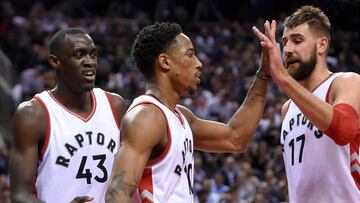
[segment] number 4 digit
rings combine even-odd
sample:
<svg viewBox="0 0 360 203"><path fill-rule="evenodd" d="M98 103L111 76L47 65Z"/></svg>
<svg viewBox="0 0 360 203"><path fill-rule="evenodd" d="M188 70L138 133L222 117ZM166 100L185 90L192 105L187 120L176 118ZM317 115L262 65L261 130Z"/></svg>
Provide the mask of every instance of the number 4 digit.
<svg viewBox="0 0 360 203"><path fill-rule="evenodd" d="M80 179L81 178L86 178L87 184L91 184L91 180L92 174L90 171L90 169L86 169L84 173L84 169L87 158L87 156L83 156L80 164L79 169L77 173L76 178Z"/></svg>

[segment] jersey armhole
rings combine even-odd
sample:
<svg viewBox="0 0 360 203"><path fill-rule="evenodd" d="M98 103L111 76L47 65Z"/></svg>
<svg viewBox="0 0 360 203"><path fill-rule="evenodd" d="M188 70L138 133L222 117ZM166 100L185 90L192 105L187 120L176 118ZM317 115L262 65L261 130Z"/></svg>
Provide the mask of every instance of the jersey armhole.
<svg viewBox="0 0 360 203"><path fill-rule="evenodd" d="M44 144L40 147L39 148L40 149L39 160L42 160L49 143L50 135L51 124L50 119L49 112L45 104L41 98L37 96L33 97L38 101L45 111L46 113L46 130L45 137L43 143ZM39 143L41 143L40 141ZM38 145L40 146L40 144Z"/></svg>
<svg viewBox="0 0 360 203"><path fill-rule="evenodd" d="M281 115L283 121L285 117L285 116L287 113L289 109L291 102L290 98L289 100L285 102L283 108L282 106Z"/></svg>
<svg viewBox="0 0 360 203"><path fill-rule="evenodd" d="M333 86L333 83L335 79L336 79L335 77L334 80L331 81L331 82L327 91L325 99L325 102L331 104L329 103L330 101L330 93Z"/></svg>
<svg viewBox="0 0 360 203"><path fill-rule="evenodd" d="M145 168L153 166L160 162L162 160L163 160L166 155L167 155L171 145L172 140L171 139L171 135L169 123L165 113L159 106L154 103L146 101L142 102L141 102L135 105L130 109L129 108L128 112L132 110L134 108L140 105L146 104L150 104L153 105L160 110L163 114L166 120L167 136L168 141L166 145L164 150L163 151L159 156L154 158L152 161L147 164L146 164Z"/></svg>
<svg viewBox="0 0 360 203"><path fill-rule="evenodd" d="M104 91L107 99L110 105L113 117L114 117L116 124L118 128L119 130L120 128L120 122L119 120L116 112L117 112L112 100L111 97L110 93L106 91Z"/></svg>

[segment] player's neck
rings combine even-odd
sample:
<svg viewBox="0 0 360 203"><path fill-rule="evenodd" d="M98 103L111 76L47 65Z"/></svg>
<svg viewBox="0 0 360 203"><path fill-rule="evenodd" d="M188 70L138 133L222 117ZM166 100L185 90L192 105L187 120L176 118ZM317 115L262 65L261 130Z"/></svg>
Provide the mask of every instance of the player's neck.
<svg viewBox="0 0 360 203"><path fill-rule="evenodd" d="M79 93L65 90L62 88L58 88L58 86L51 90L51 94L64 106L69 109L80 114L87 114L90 110L91 112L91 102L92 104L90 91L86 91Z"/></svg>
<svg viewBox="0 0 360 203"><path fill-rule="evenodd" d="M304 80L299 82L301 83L300 84L310 91L312 91L314 90L324 81L331 75L331 73L326 65L322 65L320 68L320 66L316 67L315 68L311 75Z"/></svg>
<svg viewBox="0 0 360 203"><path fill-rule="evenodd" d="M146 89L146 94L152 95L154 97L158 100L164 105L172 111L175 111L175 108L177 103L179 99L179 97L175 92L171 91L168 90L165 85L161 86L157 84L152 83L148 83Z"/></svg>

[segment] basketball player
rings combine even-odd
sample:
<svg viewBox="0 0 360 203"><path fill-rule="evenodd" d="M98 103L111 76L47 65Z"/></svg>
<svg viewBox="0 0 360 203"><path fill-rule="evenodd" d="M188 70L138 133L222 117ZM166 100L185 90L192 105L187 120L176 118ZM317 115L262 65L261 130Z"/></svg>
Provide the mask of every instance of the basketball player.
<svg viewBox="0 0 360 203"><path fill-rule="evenodd" d="M54 89L37 94L34 98L19 105L13 119L13 125L14 137L11 151L10 162L11 196L13 203L22 202L72 202L104 202L106 190L111 173L114 157L119 145L119 122L125 112L125 102L119 95L107 92L94 87L97 64L97 51L93 41L87 33L77 28L69 28L58 31L50 40L49 47L49 61L52 67L56 70L57 84Z"/></svg>
<svg viewBox="0 0 360 203"><path fill-rule="evenodd" d="M287 177L290 202L295 203L311 202L324 203L339 203L360 202L359 143L360 145L359 124L360 100L360 76L355 73L332 73L328 68L326 61L330 40L330 23L328 17L318 8L311 6L304 6L285 19L285 26L282 37L282 42L284 46L285 68L282 63L280 50L275 39L276 22L265 23L265 35L254 27L254 32L260 40L263 48L268 49L271 75L275 83L279 85L290 98L283 106L282 111L283 120L281 132L281 146L282 144Z"/></svg>
<svg viewBox="0 0 360 203"><path fill-rule="evenodd" d="M242 105L229 122L225 124L201 119L197 117L187 108L177 104L180 98L196 91L200 81L202 66L195 53L193 45L189 38L182 32L182 28L177 23L156 23L142 29L135 40L132 50L132 56L137 66L144 75L147 81L147 87L146 94L138 97L133 101L122 122L122 130L123 140L113 170L113 178L107 196L108 202L128 202L131 194L138 190L142 202L168 202L175 203L180 202L189 203L193 202L193 154L195 149L210 152L239 152L244 150L251 136L256 129L263 112L267 85L266 74L270 74L263 61L264 68L260 68L256 77Z"/></svg>

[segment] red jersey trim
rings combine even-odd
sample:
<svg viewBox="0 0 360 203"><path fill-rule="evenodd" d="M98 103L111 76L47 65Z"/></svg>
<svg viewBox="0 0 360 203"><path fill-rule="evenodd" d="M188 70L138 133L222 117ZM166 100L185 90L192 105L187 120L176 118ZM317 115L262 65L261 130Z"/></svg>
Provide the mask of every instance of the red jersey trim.
<svg viewBox="0 0 360 203"><path fill-rule="evenodd" d="M322 81L311 91L309 92L314 93L317 89L318 88L331 77L334 73L331 73L329 76ZM326 95L325 101L327 101L329 91L331 87L331 85L333 81L332 81L328 89L328 91ZM290 102L296 103L294 101L290 99ZM288 107L288 109L290 105L289 103ZM287 114L287 111L286 112Z"/></svg>
<svg viewBox="0 0 360 203"><path fill-rule="evenodd" d="M181 125L185 128L185 125L183 117L182 118L181 113L176 107L175 109L175 114L174 112L175 116L179 119ZM155 99L160 103L162 103L155 95L151 94L146 94L144 95L149 96Z"/></svg>
<svg viewBox="0 0 360 203"><path fill-rule="evenodd" d="M39 159L42 160L43 158L43 156L48 146L49 141L50 137L50 135L51 125L49 112L46 105L45 104L38 96L33 97L37 100L44 109L46 113L46 122L47 124L45 138L43 146L41 148Z"/></svg>
<svg viewBox="0 0 360 203"><path fill-rule="evenodd" d="M330 73L330 75L321 82L311 91L312 93L318 89L316 88L318 88L331 77L334 73Z"/></svg>
<svg viewBox="0 0 360 203"><path fill-rule="evenodd" d="M37 197L37 191L35 186L34 184L33 193L32 191L33 196Z"/></svg>
<svg viewBox="0 0 360 203"><path fill-rule="evenodd" d="M349 151L350 157L350 168L356 168L360 167L360 163L358 158L359 156L360 140L360 136L357 136L356 138L349 143L350 147L350 153ZM360 171L358 170L353 170L351 173L351 174L358 189L360 192ZM354 158L354 159L352 158L353 156Z"/></svg>
<svg viewBox="0 0 360 203"><path fill-rule="evenodd" d="M284 119L289 109L290 105L292 101L290 98L289 100L288 100L283 104L285 105L286 103L287 107L286 105L286 109L283 114L284 115L280 115L283 116L282 121Z"/></svg>
<svg viewBox="0 0 360 203"><path fill-rule="evenodd" d="M58 105L71 114L85 122L89 121L94 114L96 110L96 98L93 92L94 91L90 91L91 109L90 113L88 115L84 116L81 115L72 111L63 105L49 90L48 93L51 97Z"/></svg>
<svg viewBox="0 0 360 203"><path fill-rule="evenodd" d="M326 94L325 101L325 102L329 103L329 98L330 100L329 96L330 98L330 92L332 88L333 83L335 79L330 83L330 84Z"/></svg>
<svg viewBox="0 0 360 203"><path fill-rule="evenodd" d="M148 101L143 101L145 102L140 102L132 107L132 108L128 110L128 112L132 110L134 108L140 105L147 104L151 104L158 108L163 114L166 120L167 134L168 141L164 150L159 157L155 158L154 160L147 164L145 168L148 167L150 167L158 163L162 160L163 160L166 155L167 155L171 145L171 134L168 120L165 113L159 106L152 102Z"/></svg>
<svg viewBox="0 0 360 203"><path fill-rule="evenodd" d="M138 188L139 188L139 191L142 203L153 203L154 199L154 189L152 179L152 169L150 168L145 168Z"/></svg>
<svg viewBox="0 0 360 203"><path fill-rule="evenodd" d="M110 105L113 116L115 120L117 126L119 130L120 128L120 123L118 118L116 109L112 101L110 93L106 91L104 91Z"/></svg>
<svg viewBox="0 0 360 203"><path fill-rule="evenodd" d="M184 128L185 128L185 124L183 116L181 112L181 111L176 108L175 107L175 112L178 116L180 122L183 127Z"/></svg>

